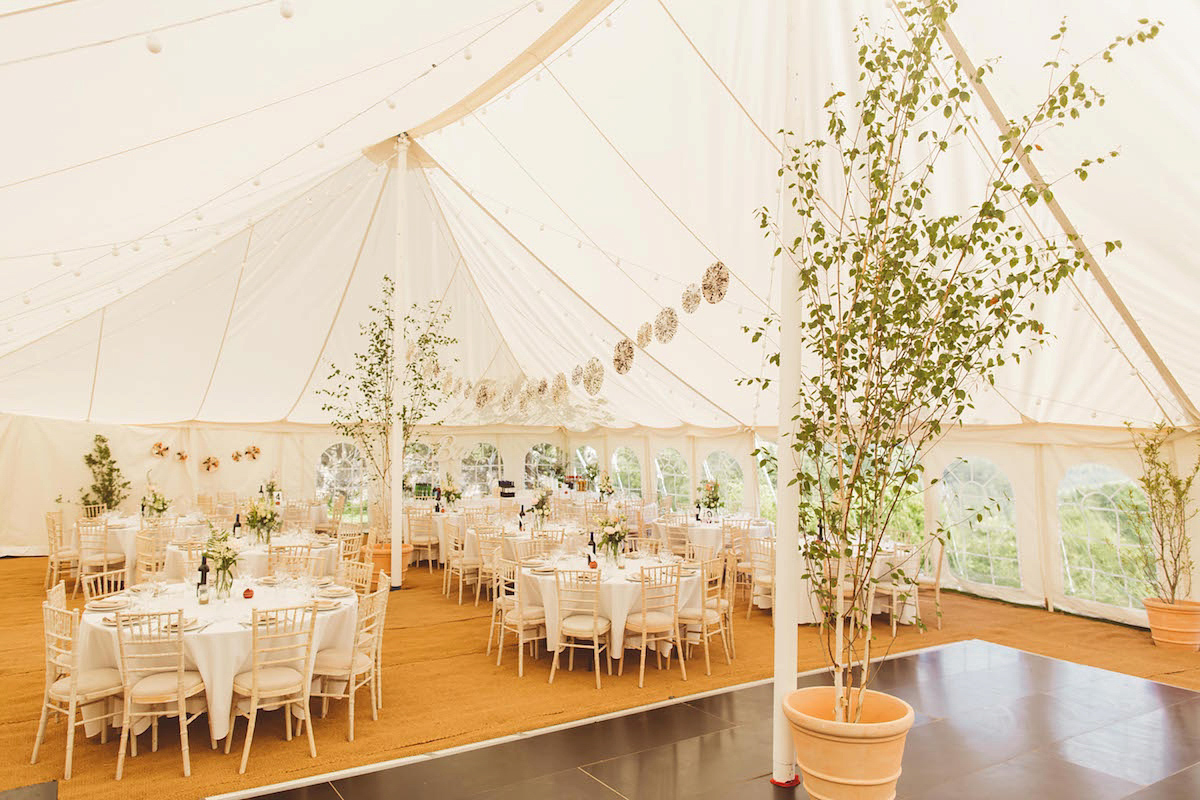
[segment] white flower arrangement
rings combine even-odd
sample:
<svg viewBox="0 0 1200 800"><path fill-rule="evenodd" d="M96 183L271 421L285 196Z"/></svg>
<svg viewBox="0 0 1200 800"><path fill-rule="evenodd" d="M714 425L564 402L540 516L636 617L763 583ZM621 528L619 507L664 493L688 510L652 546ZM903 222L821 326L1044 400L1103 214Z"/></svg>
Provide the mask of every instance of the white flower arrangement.
<svg viewBox="0 0 1200 800"><path fill-rule="evenodd" d="M448 472L445 475L445 479L441 487L441 497L447 507L451 506L463 497L463 493L462 488L457 482L452 474Z"/></svg>
<svg viewBox="0 0 1200 800"><path fill-rule="evenodd" d="M596 488L602 498L606 499L616 493L609 472L606 470L601 472L596 480Z"/></svg>
<svg viewBox="0 0 1200 800"><path fill-rule="evenodd" d="M530 511L542 521L549 517L552 509L551 504L551 499L553 495L553 490L547 486L538 491L538 497L531 506Z"/></svg>
<svg viewBox="0 0 1200 800"><path fill-rule="evenodd" d="M153 486L148 486L147 493L141 500L143 512L146 516L158 517L166 513L169 508L169 502L166 497Z"/></svg>
<svg viewBox="0 0 1200 800"><path fill-rule="evenodd" d="M281 528L281 519L279 513L271 504L260 498L253 501L246 511L245 525L257 539L265 541L269 546L271 534Z"/></svg>
<svg viewBox="0 0 1200 800"><path fill-rule="evenodd" d="M630 531L626 518L622 514L614 517L598 517L595 521L600 535L597 544L598 548L609 550L613 558L617 558Z"/></svg>

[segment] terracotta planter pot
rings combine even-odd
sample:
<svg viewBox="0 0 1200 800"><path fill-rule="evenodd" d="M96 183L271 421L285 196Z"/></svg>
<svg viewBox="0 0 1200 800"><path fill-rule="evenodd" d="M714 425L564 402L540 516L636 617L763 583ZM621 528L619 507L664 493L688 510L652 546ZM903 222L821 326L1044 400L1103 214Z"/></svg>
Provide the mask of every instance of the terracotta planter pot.
<svg viewBox="0 0 1200 800"><path fill-rule="evenodd" d="M914 723L914 711L907 702L883 693L868 690L860 723L834 722L834 688L821 686L800 689L788 695L782 708L791 725L797 758L805 790L813 800L890 800L895 797L907 733Z"/></svg>
<svg viewBox="0 0 1200 800"><path fill-rule="evenodd" d="M1142 601L1146 609L1153 641L1156 645L1166 647L1193 651L1200 650L1200 603L1186 600L1178 600L1173 605L1158 598L1147 598Z"/></svg>
<svg viewBox="0 0 1200 800"><path fill-rule="evenodd" d="M391 544L384 545L378 545L371 550L371 557L373 566L372 571L374 576L372 586L377 579L380 570L391 572ZM406 544L402 546L402 559L401 582L408 569L408 563L412 550L412 545Z"/></svg>

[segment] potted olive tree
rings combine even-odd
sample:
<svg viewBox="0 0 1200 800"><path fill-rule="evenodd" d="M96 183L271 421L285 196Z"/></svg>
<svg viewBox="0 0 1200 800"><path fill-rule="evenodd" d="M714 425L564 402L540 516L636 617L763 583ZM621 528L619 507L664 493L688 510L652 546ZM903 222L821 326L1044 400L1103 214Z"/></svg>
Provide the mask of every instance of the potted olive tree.
<svg viewBox="0 0 1200 800"><path fill-rule="evenodd" d="M1191 487L1200 470L1200 456L1186 473L1180 473L1173 460L1163 450L1177 429L1160 422L1152 433L1135 434L1127 422L1142 466L1142 473L1137 481L1145 495L1145 503L1126 503L1126 511L1137 521L1139 530L1146 532L1139 541L1138 564L1147 585L1154 595L1143 600L1155 645L1200 651L1200 604L1186 599L1190 593L1192 568L1191 541L1186 525L1198 513L1191 500Z"/></svg>
<svg viewBox="0 0 1200 800"><path fill-rule="evenodd" d="M800 235L785 241L767 209L761 209L761 226L778 239L788 265L798 273L802 375L798 397L780 399L793 405L795 430L789 441L796 465L804 570L823 620L821 633L834 685L801 689L788 697L784 709L793 728L798 763L809 795L822 798L893 798L906 736L915 715L906 702L868 688L889 642L876 642L870 622L879 588L902 604L915 595L920 552L899 557L884 534L904 498L925 489L921 459L972 406L975 392L990 383L999 368L1042 346L1050 335L1036 315L1037 301L1053 293L1092 256L1081 241L1065 236L1031 236L1019 215L1028 207L1053 200L1052 181L1023 177L1021 160L1038 147L1038 137L1104 101L1079 73L1098 59L1109 60L1123 37L1078 64L1047 63L1048 92L1033 109L1003 126L991 174L970 189L977 202L958 211L953 198L966 195L960 180L951 185L938 171L942 156L957 145L969 150L977 123L974 98L989 69L969 70L942 45L952 0L901 4L901 25L894 31L872 30L865 20L856 27L859 84L828 97L823 139L787 147L782 174ZM1159 27L1144 20L1130 41L1153 38ZM1083 180L1096 158L1082 161L1067 177ZM757 341L776 323L769 318L752 330ZM926 550L946 532L939 528L920 546ZM1104 242L1106 254L1120 244ZM949 184L954 197L940 195Z"/></svg>

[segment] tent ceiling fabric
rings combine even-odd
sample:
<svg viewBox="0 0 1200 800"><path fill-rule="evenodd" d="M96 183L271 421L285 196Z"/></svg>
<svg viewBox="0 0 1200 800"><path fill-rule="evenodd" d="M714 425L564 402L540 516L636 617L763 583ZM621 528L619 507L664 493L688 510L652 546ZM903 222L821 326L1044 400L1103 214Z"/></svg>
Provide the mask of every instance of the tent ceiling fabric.
<svg viewBox="0 0 1200 800"><path fill-rule="evenodd" d="M331 362L349 362L369 302L405 247L405 297L450 305L463 378L495 380L500 394L520 380L549 381L594 357L605 365L604 387L596 398L572 385L567 403L478 409L472 397L457 397L448 422L460 425L638 426L657 429L774 427L780 398L735 382L772 374L763 361L773 343L752 343L740 329L778 307L781 263L752 216L757 207L777 208L785 66L785 0L744 3L698 0L363 2L349 6L297 0L294 18L283 19L276 3L201 2L179 7L137 0L115 9L75 2L0 18L0 87L18 124L3 127L0 196L0 412L117 423L326 421L318 394ZM1052 177L1083 157L1119 148L1122 157L1055 191L1065 212L1087 240L1121 239L1125 247L1100 265L1145 337L1139 339L1092 275L1084 274L1041 309L1057 339L979 393L969 425L1188 423L1187 404L1200 397L1200 366L1192 356L1200 325L1188 304L1200 294L1189 215L1200 191L1176 165L1190 162L1200 78L1200 55L1188 37L1200 24L1196 5L1178 0L1154 5L1165 31L1153 44L1121 53L1117 67L1095 72L1108 105L1042 142L1036 166ZM966 0L950 24L974 62L999 56L987 86L1006 115L1017 115L1045 85L1040 72L1051 32L1067 16L1072 54L1088 53L1134 22L1117 0L991 3ZM797 76L816 118L832 84L847 85L856 74L851 28L861 14L893 24L896 11L884 0L856 0L813 15L811 61ZM977 185L995 154L997 126L981 106L978 135L946 160L946 204L971 202L957 187ZM620 376L612 368L614 346L668 306L680 315L674 340L636 349L632 370ZM684 314L680 294L719 258L733 273L726 299ZM433 132L414 141L403 177L370 147L434 119ZM457 121L443 114L500 74L516 80ZM1025 224L1045 235L1061 235L1061 225L1041 208ZM540 61L520 58L536 41L567 37ZM397 243L397 192L406 194L405 242ZM144 44L151 30L164 45L156 56Z"/></svg>

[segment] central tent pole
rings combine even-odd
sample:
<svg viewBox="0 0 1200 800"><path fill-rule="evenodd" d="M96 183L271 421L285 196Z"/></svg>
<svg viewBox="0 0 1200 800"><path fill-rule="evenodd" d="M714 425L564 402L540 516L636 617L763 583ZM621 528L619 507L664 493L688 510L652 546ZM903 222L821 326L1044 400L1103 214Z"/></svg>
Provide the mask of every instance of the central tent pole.
<svg viewBox="0 0 1200 800"><path fill-rule="evenodd" d="M794 405L800 386L800 339L801 303L798 272L786 253L781 253L780 326L781 330L778 392L779 402L777 477L777 515L774 618L774 649L773 758L772 782L778 785L794 785L798 782L795 766L795 752L789 724L783 712L784 700L797 686L798 634L800 603L807 600L800 577L798 514L798 486L791 481L796 471L795 453L792 447L795 432ZM787 71L784 128L799 133L799 66L804 56L798 31L800 13L796 3L789 3L787 15ZM798 215L789 212L790 204L780 203L782 217L780 221L785 247L801 234Z"/></svg>
<svg viewBox="0 0 1200 800"><path fill-rule="evenodd" d="M407 307L404 264L407 246L406 185L409 139L406 133L397 136L393 178L395 186L396 210L393 275L394 287L392 315L393 319L393 400L394 404L389 443L390 468L391 586L401 586L404 562L403 543L407 535L404 524L403 487L404 460L403 437L394 413L404 401L402 375L406 350L403 335L403 318Z"/></svg>

